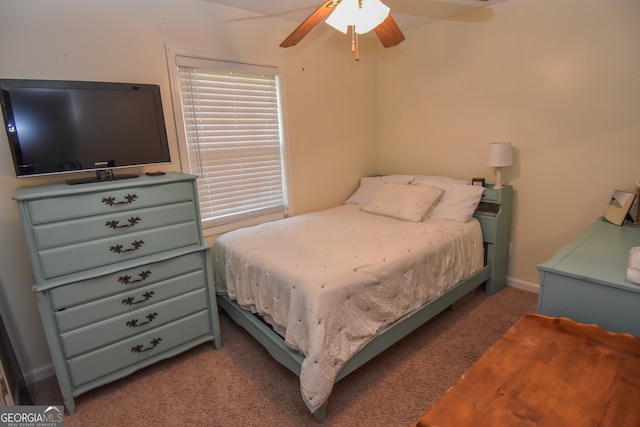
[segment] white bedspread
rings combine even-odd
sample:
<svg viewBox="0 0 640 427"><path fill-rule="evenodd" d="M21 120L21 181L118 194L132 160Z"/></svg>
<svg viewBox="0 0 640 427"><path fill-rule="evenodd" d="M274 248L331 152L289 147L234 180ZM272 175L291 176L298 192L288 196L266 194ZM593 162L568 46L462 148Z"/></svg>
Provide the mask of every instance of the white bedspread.
<svg viewBox="0 0 640 427"><path fill-rule="evenodd" d="M307 214L227 233L214 242L215 283L218 292L226 293L243 307L264 316L284 337L286 344L305 355L300 375L302 397L313 413L329 396L337 375L346 362L382 328L441 294L456 283L480 269L483 264L483 244L479 223L474 219L466 223L444 220L432 220L416 223L360 212L360 205L347 204L328 210Z"/></svg>

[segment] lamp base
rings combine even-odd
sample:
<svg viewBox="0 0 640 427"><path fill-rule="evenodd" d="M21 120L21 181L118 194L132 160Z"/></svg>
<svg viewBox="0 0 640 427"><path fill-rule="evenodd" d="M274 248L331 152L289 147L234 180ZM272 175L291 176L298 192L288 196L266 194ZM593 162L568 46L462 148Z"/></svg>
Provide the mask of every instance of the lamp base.
<svg viewBox="0 0 640 427"><path fill-rule="evenodd" d="M503 169L500 167L496 167L495 170L496 181L493 187L493 189L500 189L504 187L504 184L501 171Z"/></svg>

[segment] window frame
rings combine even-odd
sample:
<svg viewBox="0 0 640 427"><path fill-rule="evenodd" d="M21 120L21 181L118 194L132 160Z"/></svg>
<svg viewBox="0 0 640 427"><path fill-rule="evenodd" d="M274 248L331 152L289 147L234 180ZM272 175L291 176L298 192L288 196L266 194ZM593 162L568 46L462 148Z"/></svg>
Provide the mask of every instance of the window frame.
<svg viewBox="0 0 640 427"><path fill-rule="evenodd" d="M180 48L172 45L165 46L169 74L173 112L180 159L181 170L186 173L190 173L190 169L184 117L183 117L178 67L179 57L188 58L195 61L216 61L243 66L268 67L277 69L278 79L281 151L282 176L282 186L284 211L240 220L218 225L206 226L202 217L204 237L213 236L236 229L287 217L291 209L291 204L289 196L289 160L286 135L285 114L284 68L279 61L269 60L253 57L244 57L216 51ZM198 177L198 181L202 178Z"/></svg>

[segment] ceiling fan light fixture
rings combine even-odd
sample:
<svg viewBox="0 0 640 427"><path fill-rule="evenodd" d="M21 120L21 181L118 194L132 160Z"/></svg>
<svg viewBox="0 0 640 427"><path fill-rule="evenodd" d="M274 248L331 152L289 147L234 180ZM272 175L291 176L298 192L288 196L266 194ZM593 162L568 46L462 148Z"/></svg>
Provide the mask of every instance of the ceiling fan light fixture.
<svg viewBox="0 0 640 427"><path fill-rule="evenodd" d="M328 17L325 22L334 28L346 34L350 26L355 26L355 30L357 34L364 34L372 30L382 23L389 15L390 9L379 0L342 0Z"/></svg>

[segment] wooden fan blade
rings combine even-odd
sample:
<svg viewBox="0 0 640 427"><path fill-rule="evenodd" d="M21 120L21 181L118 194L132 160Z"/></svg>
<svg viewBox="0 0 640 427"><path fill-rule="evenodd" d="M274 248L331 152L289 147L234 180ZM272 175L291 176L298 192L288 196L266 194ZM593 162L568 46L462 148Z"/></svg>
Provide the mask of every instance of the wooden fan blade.
<svg viewBox="0 0 640 427"><path fill-rule="evenodd" d="M342 0L327 0L293 31L279 46L284 48L294 46L304 37L317 25L331 14L335 8Z"/></svg>
<svg viewBox="0 0 640 427"><path fill-rule="evenodd" d="M400 43L405 39L405 37L393 18L390 13L385 20L374 29L375 32L385 48L387 48L398 45Z"/></svg>

